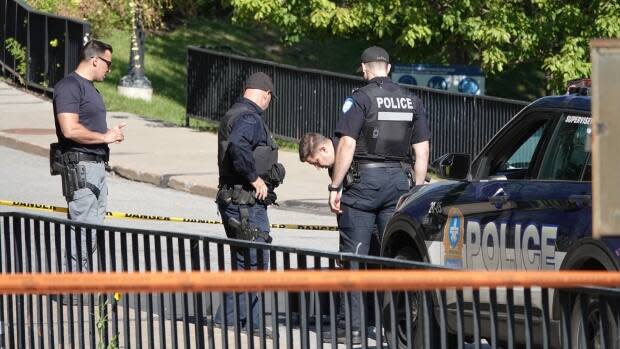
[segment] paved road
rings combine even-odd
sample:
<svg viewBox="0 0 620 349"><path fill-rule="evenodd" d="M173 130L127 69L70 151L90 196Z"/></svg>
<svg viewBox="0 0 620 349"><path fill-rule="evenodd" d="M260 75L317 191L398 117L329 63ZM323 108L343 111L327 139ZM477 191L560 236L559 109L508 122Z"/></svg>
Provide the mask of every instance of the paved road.
<svg viewBox="0 0 620 349"><path fill-rule="evenodd" d="M167 188L161 188L154 185L131 181L109 174L108 181L110 191L108 210L143 214L220 220L213 199ZM58 176L50 177L47 158L0 146L0 199L13 201L39 203L65 207L66 203L61 195L60 180ZM338 236L336 232L313 231L282 229L273 229L272 233L274 240L274 244L331 251L338 251ZM222 226L205 224L107 219L105 224L115 226L206 234L223 238L224 234ZM274 208L270 210L271 223L286 223L320 225L336 225L334 216L317 213L299 212ZM64 214L33 210L14 207L0 206L0 211L20 211L64 218ZM474 347L469 343L465 348ZM488 347L484 341L483 348ZM293 335L298 335L297 329Z"/></svg>
<svg viewBox="0 0 620 349"><path fill-rule="evenodd" d="M108 211L115 211L153 215L220 220L215 203L212 198L192 194L167 188L160 188L150 184L134 182L109 174L108 180L109 190L109 198ZM49 166L47 158L0 146L0 200L39 203L67 207L63 197L62 198L60 176L49 176ZM281 229L272 229L274 244L281 245L334 251L338 250L338 233L334 232ZM216 236L224 236L223 226L219 225L149 221L124 220L108 218L105 223L109 225L157 230L178 231L205 234ZM270 208L269 213L271 223L282 223L320 225L336 225L335 216L316 213L308 213ZM64 218L64 214L54 213L24 209L24 212L56 216ZM1 211L21 211L16 207L0 206Z"/></svg>

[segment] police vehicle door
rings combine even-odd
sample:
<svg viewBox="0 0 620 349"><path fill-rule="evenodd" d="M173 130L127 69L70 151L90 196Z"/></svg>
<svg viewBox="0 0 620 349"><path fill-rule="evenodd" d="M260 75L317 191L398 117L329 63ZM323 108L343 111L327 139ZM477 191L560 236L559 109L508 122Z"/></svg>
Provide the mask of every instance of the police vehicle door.
<svg viewBox="0 0 620 349"><path fill-rule="evenodd" d="M515 268L519 270L559 270L569 245L576 241L591 235L591 176L590 153L586 151L587 132L591 121L591 116L583 112L567 111L559 115L546 149L530 180L522 188L514 188L510 194L514 197L517 204L511 219L510 226L514 232L515 248ZM541 308L541 292L539 288L532 288L532 301L534 308L533 316L542 315L538 312ZM554 293L551 289L549 293L550 300L554 300ZM553 301L549 305L553 309Z"/></svg>
<svg viewBox="0 0 620 349"><path fill-rule="evenodd" d="M556 115L552 113L534 111L519 116L514 120L494 138L478 157L472 167L473 180L468 191L473 193L475 202L465 207L463 227L464 235L463 267L470 269L479 269L493 271L518 269L522 262L522 253L529 257L531 253L529 244L523 250L520 246L525 233L529 243L531 228L526 231L526 226L514 227L514 213L519 209L520 199L519 193L527 187L546 146ZM482 335L490 335L490 324L485 322L490 318L489 309L489 290L480 290L481 327ZM497 289L497 301L500 313L505 310L505 290ZM465 309L471 309L473 298L471 293L464 292ZM522 305L522 299L515 294L515 305ZM454 217L448 216L447 225L454 221ZM473 316L471 312L465 313L466 318ZM444 258L448 257L447 251Z"/></svg>
<svg viewBox="0 0 620 349"><path fill-rule="evenodd" d="M559 269L567 247L563 241L573 241L591 234L590 202L591 196L590 178L591 174L590 155L586 150L587 130L591 121L590 116L583 113L573 112L565 112L559 115L548 144L533 171L531 180L526 181L522 187L512 187L511 192L517 204L510 222L512 230L516 233L515 245L520 246L521 254L515 261L515 268L521 270L530 270Z"/></svg>

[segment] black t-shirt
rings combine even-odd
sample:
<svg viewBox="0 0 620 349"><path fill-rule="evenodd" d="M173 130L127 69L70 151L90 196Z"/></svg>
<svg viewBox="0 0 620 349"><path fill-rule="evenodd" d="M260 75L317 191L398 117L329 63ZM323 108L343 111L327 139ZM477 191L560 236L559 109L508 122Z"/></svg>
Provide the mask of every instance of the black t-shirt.
<svg viewBox="0 0 620 349"><path fill-rule="evenodd" d="M367 94L357 89L351 97L347 98L342 106L340 118L334 132L337 137L348 136L358 140L365 120L366 113L370 109L371 103L370 99ZM428 124L426 110L422 104L421 100L417 99L419 105L418 112L414 121L414 130L410 143L414 144L429 140L431 136ZM387 77L379 77L372 79L369 83L378 81L384 84L396 84Z"/></svg>
<svg viewBox="0 0 620 349"><path fill-rule="evenodd" d="M330 137L330 139L332 142L333 147L334 151L334 158L337 149L340 138L335 136L334 137ZM333 166L332 166L328 168L328 174L330 178L332 178L333 170Z"/></svg>
<svg viewBox="0 0 620 349"><path fill-rule="evenodd" d="M63 113L74 113L79 115L79 123L91 131L101 133L107 132L106 111L105 105L102 97L94 86L92 82L82 77L73 71L57 83L54 87L53 106L56 128L56 133L60 144L66 148L75 151L99 155L105 155L108 151L108 145L104 143L98 144L81 144L65 138L60 128L58 121L58 114Z"/></svg>

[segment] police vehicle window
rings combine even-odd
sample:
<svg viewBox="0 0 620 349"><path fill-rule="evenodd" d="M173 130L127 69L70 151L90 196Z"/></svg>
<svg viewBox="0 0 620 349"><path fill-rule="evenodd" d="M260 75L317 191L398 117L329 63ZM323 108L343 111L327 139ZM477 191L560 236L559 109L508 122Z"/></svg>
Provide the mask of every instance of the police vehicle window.
<svg viewBox="0 0 620 349"><path fill-rule="evenodd" d="M540 127L517 149L507 161L507 169L524 169L528 168L532 159L537 146L542 136L545 127Z"/></svg>
<svg viewBox="0 0 620 349"><path fill-rule="evenodd" d="M489 176L504 176L508 179L525 179L528 173L529 168L534 159L535 154L541 139L542 139L547 122L543 120L532 127L529 132L522 136L519 142L514 143L510 148L514 150L506 155L501 155Z"/></svg>
<svg viewBox="0 0 620 349"><path fill-rule="evenodd" d="M588 175L588 168L589 154L586 150L587 131L592 119L588 116L584 116L565 114L561 119L551 138L550 142L542 162L538 177L539 179L554 180L565 180L578 181Z"/></svg>

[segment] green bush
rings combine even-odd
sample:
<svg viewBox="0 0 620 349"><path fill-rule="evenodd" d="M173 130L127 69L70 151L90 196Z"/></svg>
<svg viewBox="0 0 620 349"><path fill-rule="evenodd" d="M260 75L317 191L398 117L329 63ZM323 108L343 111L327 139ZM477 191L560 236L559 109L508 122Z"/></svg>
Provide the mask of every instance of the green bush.
<svg viewBox="0 0 620 349"><path fill-rule="evenodd" d="M18 41L13 38L6 38L6 47L9 52L13 57L15 59L16 71L19 80L22 85L25 85L25 81L27 69L27 57L26 48L21 45Z"/></svg>

